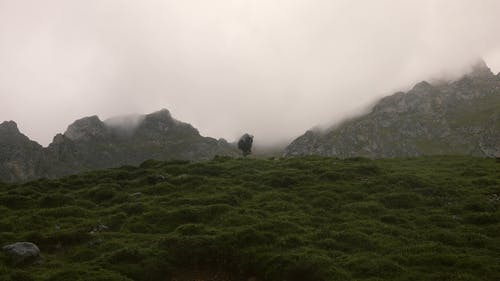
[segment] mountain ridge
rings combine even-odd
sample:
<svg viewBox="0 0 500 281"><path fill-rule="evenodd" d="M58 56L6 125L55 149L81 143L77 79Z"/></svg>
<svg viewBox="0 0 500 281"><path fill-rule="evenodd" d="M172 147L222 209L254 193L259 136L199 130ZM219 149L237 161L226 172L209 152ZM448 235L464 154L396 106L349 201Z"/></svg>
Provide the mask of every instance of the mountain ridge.
<svg viewBox="0 0 500 281"><path fill-rule="evenodd" d="M237 149L223 139L217 139L201 136L198 130L191 125L174 119L168 110L164 109L148 114L134 116L139 121L134 125L130 116L118 126L109 121L118 120L123 117L118 116L102 121L96 115L84 117L76 120L68 126L65 132L57 134L46 148L21 133L14 121L7 121L0 124L0 143L2 147L0 151L0 181L12 182L29 180L44 177L53 178L90 170L108 168L124 165L137 165L148 159L165 160L177 159L197 161L210 159L217 155L237 155Z"/></svg>
<svg viewBox="0 0 500 281"><path fill-rule="evenodd" d="M411 157L440 154L459 154L486 157L497 157L500 152L500 120L500 75L493 74L484 61L479 61L471 67L471 71L459 79L447 83L433 84L426 81L419 82L407 92L398 92L380 99L367 114L355 117L322 131L310 130L296 139L285 149L284 156L322 155L346 158L360 156L373 158L396 157Z"/></svg>

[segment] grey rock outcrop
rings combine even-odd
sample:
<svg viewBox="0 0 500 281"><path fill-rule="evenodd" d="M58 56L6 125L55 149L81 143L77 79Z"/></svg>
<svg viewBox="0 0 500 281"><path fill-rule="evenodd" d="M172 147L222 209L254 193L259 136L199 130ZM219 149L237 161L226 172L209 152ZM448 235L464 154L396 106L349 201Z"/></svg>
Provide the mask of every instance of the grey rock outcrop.
<svg viewBox="0 0 500 281"><path fill-rule="evenodd" d="M105 125L96 115L87 117L77 120L69 126L64 134L64 136L71 140L76 141L86 141L98 139L104 139L108 137L108 129Z"/></svg>
<svg viewBox="0 0 500 281"><path fill-rule="evenodd" d="M124 118L118 117L103 122L96 116L87 117L77 120L69 125L65 133L56 135L50 145L44 148L19 132L15 123L11 121L0 124L0 181L13 182L30 180L42 177L53 178L90 170L117 167L123 165L137 165L149 159L162 160L176 159L197 161L210 159L217 155L237 156L238 152L235 146L222 139L217 140L213 138L201 136L197 130L189 124L174 119L168 110L164 109L150 114Z"/></svg>
<svg viewBox="0 0 500 281"><path fill-rule="evenodd" d="M325 131L309 131L292 142L285 150L285 156L310 155L336 156L341 158L359 156L375 158L390 157L411 157L423 155L437 155L448 154L493 157L500 152L500 75L494 75L484 62L480 61L471 67L471 71L456 81L434 85L424 81L417 84L408 92L399 92L381 99L368 114L351 119Z"/></svg>
<svg viewBox="0 0 500 281"><path fill-rule="evenodd" d="M35 262L40 259L40 249L34 244L30 242L18 242L13 244L7 245L2 248L9 256L14 264L26 264Z"/></svg>
<svg viewBox="0 0 500 281"><path fill-rule="evenodd" d="M43 147L28 138L19 131L16 123L12 121L7 121L0 124L0 180L7 181L15 181L21 178L32 178L43 174L42 170L43 154Z"/></svg>

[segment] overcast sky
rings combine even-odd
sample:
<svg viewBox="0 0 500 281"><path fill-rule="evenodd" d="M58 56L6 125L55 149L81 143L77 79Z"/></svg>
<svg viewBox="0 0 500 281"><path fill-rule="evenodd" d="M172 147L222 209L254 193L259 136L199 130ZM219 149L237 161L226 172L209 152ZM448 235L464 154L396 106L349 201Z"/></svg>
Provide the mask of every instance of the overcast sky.
<svg viewBox="0 0 500 281"><path fill-rule="evenodd" d="M193 124L203 135L226 138L232 141L245 131L254 134L257 142L271 143L292 138L319 124L331 123L358 112L373 103L376 99L395 91L409 89L415 82L443 75L457 75L478 57L483 57L495 73L500 71L500 1L496 0L392 0L339 1L331 0L135 0L0 0L0 120L15 120L24 134L44 145L48 144L56 133L61 132L75 119L96 114L102 119L126 113L149 113L166 107L178 119Z"/></svg>

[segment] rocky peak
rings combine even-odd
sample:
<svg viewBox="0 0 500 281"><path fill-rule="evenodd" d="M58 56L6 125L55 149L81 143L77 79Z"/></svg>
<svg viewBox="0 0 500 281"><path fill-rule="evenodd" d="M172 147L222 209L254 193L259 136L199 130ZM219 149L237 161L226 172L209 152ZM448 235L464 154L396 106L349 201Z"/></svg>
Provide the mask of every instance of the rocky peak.
<svg viewBox="0 0 500 281"><path fill-rule="evenodd" d="M175 137L178 133L182 132L182 134L192 134L199 135L198 131L188 123L184 123L173 118L170 113L166 108L161 110L150 114L145 115L144 119L140 125L138 130L141 135L146 135L150 137L155 136L166 136L166 132L175 133L170 137Z"/></svg>
<svg viewBox="0 0 500 281"><path fill-rule="evenodd" d="M64 143L69 140L65 135L58 133L56 136L55 135L51 144L52 145L58 145Z"/></svg>
<svg viewBox="0 0 500 281"><path fill-rule="evenodd" d="M500 75L494 75L484 61L479 61L470 67L470 71L458 80L436 83L420 82L407 92L399 92L381 99L374 107L372 111L353 120L341 124L331 129L324 135L314 135L308 132L293 141L285 150L285 156L315 154L325 156L348 157L358 156L379 158L384 157L413 157L423 155L471 155L485 157L494 157L500 150L498 143L500 133L498 125L500 96Z"/></svg>
<svg viewBox="0 0 500 281"><path fill-rule="evenodd" d="M0 123L0 181L22 181L44 177L57 177L88 170L108 168L124 165L137 165L148 159L167 160L176 159L191 160L195 161L211 159L216 155L238 155L236 147L222 139L218 141L209 137L203 137L192 125L174 119L168 110L164 109L147 115L138 114L119 116L102 121L96 116L87 117L74 121L67 129L65 133L56 135L50 145L44 148L21 133L13 121Z"/></svg>
<svg viewBox="0 0 500 281"><path fill-rule="evenodd" d="M13 121L5 121L0 124L0 136L5 135L21 134L20 133L17 126L17 124Z"/></svg>
<svg viewBox="0 0 500 281"><path fill-rule="evenodd" d="M164 109L161 109L155 112L148 114L146 115L151 116L155 116L167 118L172 118L171 115L171 114L168 109L162 108Z"/></svg>
<svg viewBox="0 0 500 281"><path fill-rule="evenodd" d="M161 109L161 110L148 114L145 115L145 121L154 122L170 122L174 120L170 112L166 109Z"/></svg>
<svg viewBox="0 0 500 281"><path fill-rule="evenodd" d="M162 109L160 110L146 115L145 118L144 122L159 122L163 123L167 122L171 122L174 120L171 115L169 111L166 109Z"/></svg>
<svg viewBox="0 0 500 281"><path fill-rule="evenodd" d="M98 117L94 115L95 116L85 117L78 120L69 125L64 135L68 138L72 140L88 140L105 136L107 133L107 129L105 125Z"/></svg>
<svg viewBox="0 0 500 281"><path fill-rule="evenodd" d="M40 146L35 142L31 141L29 138L19 131L17 124L13 121L7 121L0 123L0 141L2 144L2 146L6 144L18 146L27 144L31 145ZM2 148L0 146L0 151ZM0 157L1 159L1 154Z"/></svg>
<svg viewBox="0 0 500 281"><path fill-rule="evenodd" d="M484 60L480 59L473 64L471 66L469 72L465 75L466 77L475 78L491 78L495 76L494 74L487 65Z"/></svg>
<svg viewBox="0 0 500 281"><path fill-rule="evenodd" d="M373 108L372 113L401 113L405 112L428 111L434 98L439 92L438 88L435 87L426 81L421 81L414 86L411 90L405 93L403 92L398 92L390 96L385 97L378 102Z"/></svg>
<svg viewBox="0 0 500 281"><path fill-rule="evenodd" d="M428 91L433 89L433 87L429 82L425 81L422 81L418 83L412 88L413 91L417 91L422 92Z"/></svg>

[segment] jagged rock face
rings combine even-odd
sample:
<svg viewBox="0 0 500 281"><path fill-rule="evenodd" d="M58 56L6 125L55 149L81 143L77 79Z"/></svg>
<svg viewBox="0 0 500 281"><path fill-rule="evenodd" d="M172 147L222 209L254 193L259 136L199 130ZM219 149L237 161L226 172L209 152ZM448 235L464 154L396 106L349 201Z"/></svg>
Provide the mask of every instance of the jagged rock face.
<svg viewBox="0 0 500 281"><path fill-rule="evenodd" d="M15 181L34 178L41 174L41 164L43 161L43 148L38 144L30 140L18 130L16 122L11 121L0 123L0 179L4 181Z"/></svg>
<svg viewBox="0 0 500 281"><path fill-rule="evenodd" d="M78 120L69 126L64 134L65 137L74 141L86 141L100 139L105 139L108 135L108 130L103 122L96 116L92 116L90 117L86 117Z"/></svg>
<svg viewBox="0 0 500 281"><path fill-rule="evenodd" d="M439 154L462 154L489 157L500 156L500 77L493 74L483 61L472 67L472 71L459 80L445 84L435 85L425 82L418 83L415 87L406 93L400 92L382 99L375 105L370 113L350 120L324 132L316 132L310 131L292 142L285 150L286 156L305 155L318 155L344 157L362 156L375 158L386 157L408 157Z"/></svg>
<svg viewBox="0 0 500 281"><path fill-rule="evenodd" d="M143 121L138 127L134 135L135 138L156 142L177 141L181 137L201 137L198 131L189 124L178 121L172 118L170 114L167 110L162 110L145 116Z"/></svg>
<svg viewBox="0 0 500 281"><path fill-rule="evenodd" d="M57 177L83 171L128 165L137 165L148 159L166 160L173 159L193 160L194 161L211 159L216 155L237 155L237 149L225 141L201 136L197 130L189 124L175 120L166 109L154 113L129 119L125 118L125 122L117 123L115 118L109 122L103 122L96 116L87 117L77 120L68 127L65 133L56 135L50 145L45 149L19 132L14 122L5 122L0 125L0 181L21 181L33 179L40 177ZM129 127L126 122L133 123Z"/></svg>

